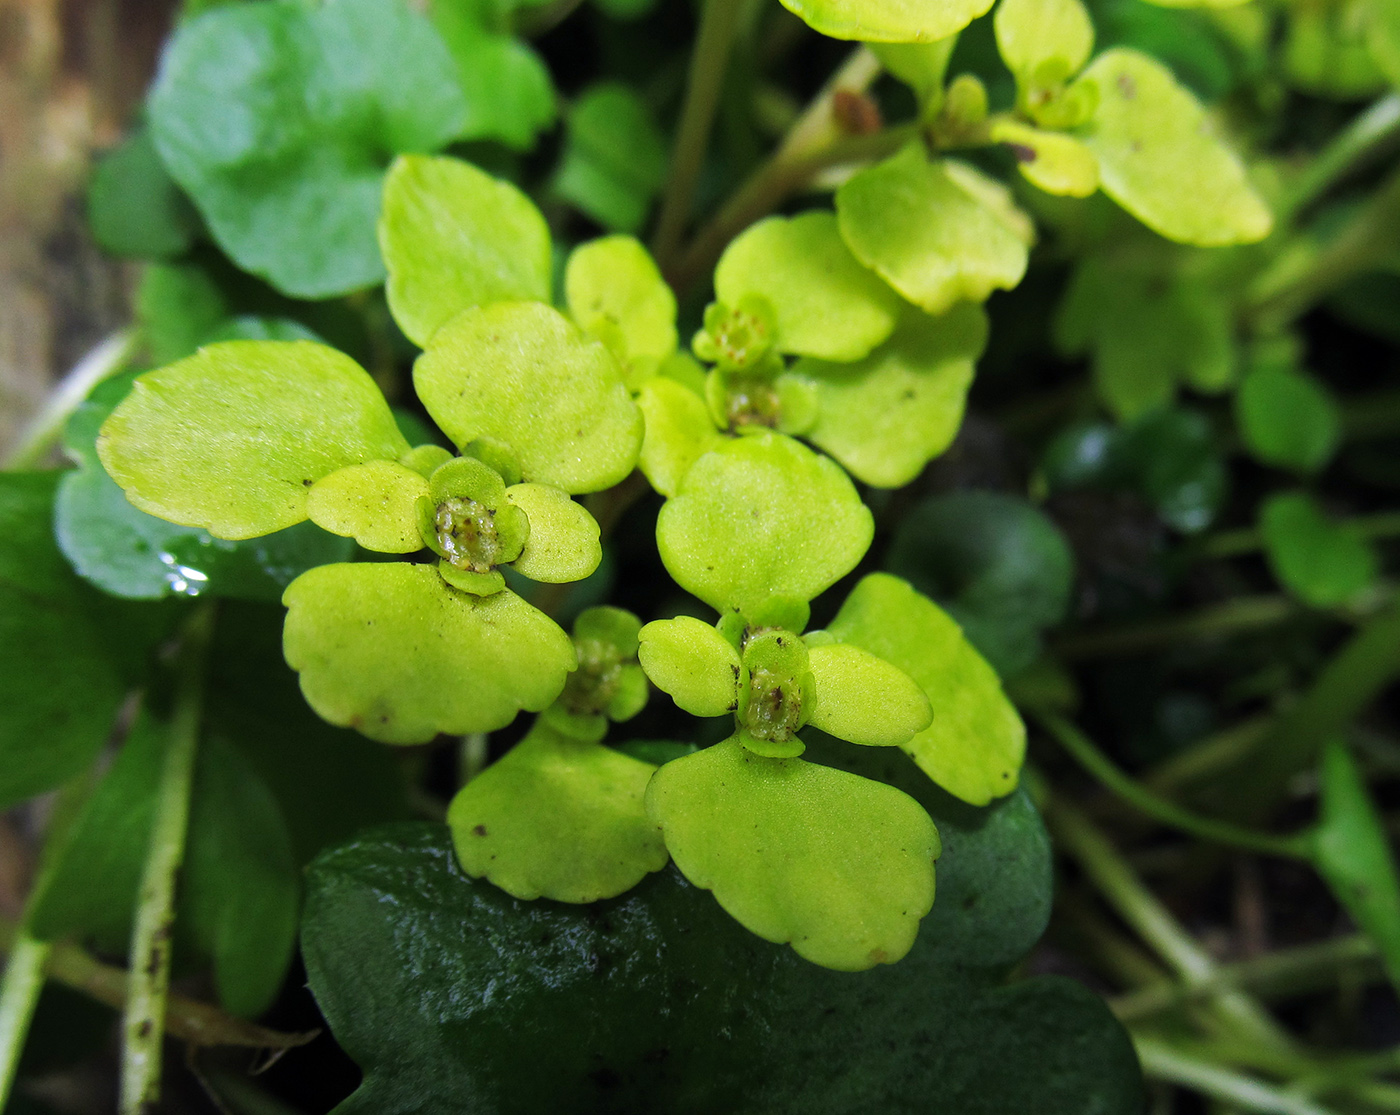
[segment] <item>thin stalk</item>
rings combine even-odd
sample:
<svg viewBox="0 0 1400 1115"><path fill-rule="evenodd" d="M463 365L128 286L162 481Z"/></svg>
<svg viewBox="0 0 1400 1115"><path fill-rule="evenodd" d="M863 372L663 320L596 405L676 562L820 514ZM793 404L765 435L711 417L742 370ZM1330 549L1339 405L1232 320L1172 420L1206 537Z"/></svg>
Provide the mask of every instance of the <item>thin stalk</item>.
<svg viewBox="0 0 1400 1115"><path fill-rule="evenodd" d="M1109 1005L1122 1022L1137 1021L1210 996L1224 989L1241 989L1267 996L1283 996L1318 990L1334 982L1340 970L1354 970L1378 980L1384 980L1378 952L1373 942L1363 934L1353 934L1219 966L1211 975L1189 986L1181 984L1147 986L1112 1000Z"/></svg>
<svg viewBox="0 0 1400 1115"><path fill-rule="evenodd" d="M1202 781L1235 764L1258 747L1272 729L1273 717L1260 714L1208 736L1165 760L1141 779L1145 786L1159 794L1168 795L1186 785Z"/></svg>
<svg viewBox="0 0 1400 1115"><path fill-rule="evenodd" d="M1257 832L1226 822L1194 814L1157 795L1121 770L1078 728L1057 714L1042 710L1032 710L1032 715L1090 774L1140 811L1166 824L1206 840L1254 852L1286 858L1308 859L1310 844L1306 835L1279 836Z"/></svg>
<svg viewBox="0 0 1400 1115"><path fill-rule="evenodd" d="M71 781L60 790L51 813L42 853L19 924L14 928L0 993L0 1111L7 1106L23 1050L54 946L29 934L28 927L36 905L66 848L74 821L90 794L95 781L93 771L87 771Z"/></svg>
<svg viewBox="0 0 1400 1115"><path fill-rule="evenodd" d="M489 754L489 735L483 732L466 734L461 738L459 750L459 784L464 786L481 773L487 765Z"/></svg>
<svg viewBox="0 0 1400 1115"><path fill-rule="evenodd" d="M1254 1078L1190 1056L1159 1039L1143 1035L1134 1035L1134 1042L1145 1074L1151 1078L1194 1089L1207 1096L1264 1115L1335 1115L1334 1111L1305 1098L1292 1095Z"/></svg>
<svg viewBox="0 0 1400 1115"><path fill-rule="evenodd" d="M156 798L154 822L137 907L130 953L130 975L122 1028L121 1115L141 1115L154 1109L160 1093L161 1057L168 998L176 878L184 856L191 796L204 694L205 662L214 619L212 605L203 605L189 618L182 641L174 709Z"/></svg>
<svg viewBox="0 0 1400 1115"><path fill-rule="evenodd" d="M1281 225L1321 196L1340 180L1400 139L1400 93L1391 93L1378 99L1362 112L1317 155L1288 191L1277 207L1276 216Z"/></svg>
<svg viewBox="0 0 1400 1115"><path fill-rule="evenodd" d="M690 215L696 182L703 164L743 0L702 0L703 5L699 29L690 63L686 92L672 154L670 170L652 245L653 253L663 270L676 252Z"/></svg>
<svg viewBox="0 0 1400 1115"><path fill-rule="evenodd" d="M1233 557L1262 550L1265 544L1262 532L1257 529L1241 529L1215 534L1205 539L1201 544L1198 551L1203 557L1216 558ZM1378 539L1400 536L1400 512L1383 512L1353 517L1340 524L1351 528L1363 537Z"/></svg>
<svg viewBox="0 0 1400 1115"><path fill-rule="evenodd" d="M1192 986L1213 976L1217 965L1145 885L1109 841L1086 816L1057 797L1046 817L1059 843L1074 858L1120 917L1140 935L1185 982ZM1293 1049L1293 1039L1251 998L1240 991L1226 990L1216 995L1210 1004L1217 1019L1235 1033L1281 1049Z"/></svg>
<svg viewBox="0 0 1400 1115"><path fill-rule="evenodd" d="M875 157L886 151L896 130L885 129L870 136L849 137L838 124L833 111L837 92L862 93L881 71L881 64L867 46L855 49L789 129L774 153L759 166L694 238L677 263L665 270L673 286L680 291L715 264L726 243L751 223L767 214L785 199L802 188L819 171L833 165ZM900 130L891 151L909 138Z"/></svg>
<svg viewBox="0 0 1400 1115"><path fill-rule="evenodd" d="M84 356L54 389L40 412L31 422L17 444L5 458L4 468L14 470L27 469L39 466L58 440L69 416L87 397L95 386L123 368L136 348L137 332L129 329L112 334Z"/></svg>
<svg viewBox="0 0 1400 1115"><path fill-rule="evenodd" d="M1146 652L1183 642L1207 641L1275 625L1293 616L1300 610L1293 601L1282 595L1261 595L1238 598L1189 613L1148 621L1074 633L1056 640L1055 647L1062 656L1072 659L1094 658Z"/></svg>
<svg viewBox="0 0 1400 1115"><path fill-rule="evenodd" d="M1264 816L1282 799L1292 777L1315 763L1325 741L1343 730L1400 674L1400 606L1393 606L1372 617L1327 663L1307 692L1281 715L1271 741L1250 760L1248 777L1241 780L1235 800L1241 817L1252 819Z"/></svg>

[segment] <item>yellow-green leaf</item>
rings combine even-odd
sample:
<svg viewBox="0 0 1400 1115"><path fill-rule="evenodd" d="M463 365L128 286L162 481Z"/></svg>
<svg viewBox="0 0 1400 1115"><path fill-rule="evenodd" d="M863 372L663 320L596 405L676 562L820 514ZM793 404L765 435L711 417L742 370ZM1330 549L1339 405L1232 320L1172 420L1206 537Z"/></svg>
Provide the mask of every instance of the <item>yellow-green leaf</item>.
<svg viewBox="0 0 1400 1115"><path fill-rule="evenodd" d="M934 897L934 862L941 848L934 822L917 802L893 787L799 759L773 759L754 755L734 738L661 767L646 792L647 811L661 825L670 855L692 884L713 891L719 904L748 929L767 940L790 944L800 956L826 967L854 972L901 959L912 946L922 917L931 909Z"/></svg>
<svg viewBox="0 0 1400 1115"><path fill-rule="evenodd" d="M1149 56L1128 48L1115 48L1103 53L1085 70L1079 81L1093 83L1098 92L1098 108L1090 121L1077 134L1098 158L1100 183L1105 193L1153 230L1172 240L1203 246L1218 246L1261 241L1271 230L1273 221L1268 207L1249 182L1239 157L1215 134L1205 110L1190 91L1178 83L1167 68Z"/></svg>
<svg viewBox="0 0 1400 1115"><path fill-rule="evenodd" d="M398 460L409 448L376 384L353 360L333 349L309 342L235 341L206 346L193 356L144 375L103 425L96 446L102 463L137 508L172 522L205 528L216 537L237 540L268 534L305 520L308 491L315 482L342 467L378 459Z"/></svg>
<svg viewBox="0 0 1400 1115"><path fill-rule="evenodd" d="M309 518L324 529L339 535L353 538L366 549L389 553L411 553L423 548L416 509L417 499L428 494L428 483L421 474L401 464L383 459L340 469L318 480L307 494L307 513Z"/></svg>

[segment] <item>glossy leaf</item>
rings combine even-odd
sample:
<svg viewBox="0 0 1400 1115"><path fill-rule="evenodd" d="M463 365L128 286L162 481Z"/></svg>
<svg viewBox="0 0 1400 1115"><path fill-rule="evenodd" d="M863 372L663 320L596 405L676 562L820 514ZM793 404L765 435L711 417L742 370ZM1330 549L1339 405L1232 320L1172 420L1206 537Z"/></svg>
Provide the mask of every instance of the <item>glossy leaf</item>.
<svg viewBox="0 0 1400 1115"><path fill-rule="evenodd" d="M1271 365L1256 368L1243 381L1235 397L1236 417L1246 445L1253 456L1263 462L1307 473L1321 469L1336 451L1341 435L1341 419L1335 399L1324 383L1303 371L1292 367Z"/></svg>
<svg viewBox="0 0 1400 1115"><path fill-rule="evenodd" d="M1102 190L1150 228L1169 239L1207 247L1261 241L1272 228L1272 213L1250 184L1238 158L1212 131L1204 109L1161 63L1134 50L1117 48L1103 52L1085 71L1080 81L1093 84L1099 93L1094 119L1078 133L1098 159Z"/></svg>
<svg viewBox="0 0 1400 1115"><path fill-rule="evenodd" d="M103 250L117 256L154 260L175 258L190 248L200 228L198 214L162 165L148 129L139 127L97 164L88 192L88 217L94 237Z"/></svg>
<svg viewBox="0 0 1400 1115"><path fill-rule="evenodd" d="M643 669L654 684L672 697L680 708L696 716L718 716L737 710L739 696L746 680L739 654L731 643L712 626L690 616L679 616L673 619L653 621L641 628L639 658Z"/></svg>
<svg viewBox="0 0 1400 1115"><path fill-rule="evenodd" d="M944 39L957 32L990 9L992 0L953 0L933 6L910 0L784 0L784 5L820 34L839 39L894 43L927 42Z"/></svg>
<svg viewBox="0 0 1400 1115"><path fill-rule="evenodd" d="M556 699L577 659L570 639L549 619L508 590L481 598L449 588L432 565L391 563L330 565L311 570L292 583L283 598L288 610L284 640L285 659L301 674L301 687L309 703L324 719L387 743L424 743L440 732L458 735L504 727L522 710L539 711Z"/></svg>
<svg viewBox="0 0 1400 1115"><path fill-rule="evenodd" d="M815 707L808 722L813 726L852 743L879 746L907 745L914 736L929 727L933 714L924 690L902 669L854 645L813 646L809 660L814 681Z"/></svg>
<svg viewBox="0 0 1400 1115"><path fill-rule="evenodd" d="M845 643L864 648L900 668L921 687L933 711L932 721L902 747L928 776L954 796L978 806L1010 793L1016 786L1026 747L1026 729L992 668L965 637L955 621L905 581L887 574L871 574L858 583L827 630Z"/></svg>
<svg viewBox="0 0 1400 1115"><path fill-rule="evenodd" d="M936 318L916 311L907 312L892 337L863 360L847 364L804 359L794 365L793 372L814 380L818 407L817 417L803 436L836 458L859 480L877 487L898 488L912 481L926 464L950 445L962 421L967 392L987 337L987 318L979 307L963 304Z"/></svg>
<svg viewBox="0 0 1400 1115"><path fill-rule="evenodd" d="M989 492L964 491L931 498L916 506L903 520L887 552L887 568L939 602L963 630L971 644L1006 678L1029 666L1039 654L1042 630L1062 620L1068 607L1073 579L1073 555L1063 536L1043 513L1020 499ZM902 664L896 650L890 660ZM919 677L912 662L907 670Z"/></svg>
<svg viewBox="0 0 1400 1115"><path fill-rule="evenodd" d="M55 544L51 526L58 473L0 472L0 757L0 805L9 806L54 787L85 770L92 763L108 735L128 688L140 678L144 656L164 632L166 615L109 600L75 576Z"/></svg>
<svg viewBox="0 0 1400 1115"><path fill-rule="evenodd" d="M1015 287L1024 275L1033 229L1027 217L1016 209L1005 189L968 165L949 160L930 160L920 144L911 144L898 154L855 175L836 192L836 204L841 234L857 258L873 269L906 298L932 314L943 313L959 300L984 301L994 289Z"/></svg>
<svg viewBox="0 0 1400 1115"><path fill-rule="evenodd" d="M680 870L695 885L713 891L718 902L745 927L767 940L791 944L798 955L826 967L854 972L901 959L912 947L919 921L934 904L934 861L941 850L935 825L912 798L883 784L796 759L768 759L752 754L732 739L664 766L647 789L647 811L662 827L667 847Z"/></svg>
<svg viewBox="0 0 1400 1115"><path fill-rule="evenodd" d="M993 19L998 50L1003 60L1022 85L1030 84L1042 67L1053 66L1062 81L1078 72L1088 60L1094 44L1094 27L1088 12L1079 0L1001 0Z"/></svg>
<svg viewBox="0 0 1400 1115"><path fill-rule="evenodd" d="M544 897L562 902L588 903L622 894L636 885L647 873L663 869L669 858L657 826L647 816L642 799L655 767L597 743L574 740L539 723L524 739L457 793L447 815L458 857L469 876L487 879L517 899Z"/></svg>
<svg viewBox="0 0 1400 1115"><path fill-rule="evenodd" d="M553 190L606 228L620 232L636 232L645 223L651 202L665 181L668 158L666 143L645 102L628 85L605 81L584 91L567 114L567 130L562 161L553 181Z"/></svg>
<svg viewBox="0 0 1400 1115"><path fill-rule="evenodd" d="M383 207L379 220L379 241L388 271L387 296L396 321L410 339L424 347L437 329L462 310L503 300L549 300L551 270L549 230L537 208L518 188L458 159L402 156L393 164L385 184Z"/></svg>
<svg viewBox="0 0 1400 1115"><path fill-rule="evenodd" d="M187 963L212 959L219 1001L232 1012L251 1017L265 1010L280 988L292 955L296 934L300 881L287 829L274 798L243 755L220 739L205 739L198 748L186 850L174 925L177 956ZM109 953L126 952L148 850L168 725L149 717L138 720L117 758L78 817L59 864L38 899L32 925L36 934L47 939L75 936Z"/></svg>
<svg viewBox="0 0 1400 1115"><path fill-rule="evenodd" d="M216 8L180 25L168 46L149 103L152 133L165 166L194 201L220 246L244 269L265 278L283 292L305 298L322 298L373 285L384 276L374 232L384 175L384 153L436 150L462 131L466 107L446 47L424 17L399 0L336 0L312 8L291 0Z"/></svg>
<svg viewBox="0 0 1400 1115"><path fill-rule="evenodd" d="M424 547L415 510L418 498L427 496L428 484L421 474L396 462L377 460L340 469L318 480L307 493L307 515L313 522L334 534L353 538L366 549L387 553L412 553Z"/></svg>
<svg viewBox="0 0 1400 1115"><path fill-rule="evenodd" d="M733 607L747 614L777 594L807 602L852 569L864 554L873 535L872 516L839 466L784 436L761 430L727 442L700 457L684 476L678 494L664 505L657 520L657 538L662 562L681 586L721 612Z"/></svg>
<svg viewBox="0 0 1400 1115"><path fill-rule="evenodd" d="M519 462L524 480L553 485L569 493L594 492L621 482L635 465L642 438L642 419L625 386L617 362L603 344L587 338L556 310L538 302L498 303L464 312L436 333L427 351L415 362L414 379L419 395L434 420L459 446L484 437L509 447Z"/></svg>
<svg viewBox="0 0 1400 1115"><path fill-rule="evenodd" d="M661 362L677 350L676 299L647 250L634 237L617 235L598 239L578 246L569 256L564 277L565 295L570 314L582 330L608 346L624 370L629 386L637 388L659 369Z"/></svg>
<svg viewBox="0 0 1400 1115"><path fill-rule="evenodd" d="M1316 607L1329 607L1342 604L1353 598L1375 579L1378 571L1378 559L1373 545L1353 528L1332 522L1310 497L1300 491L1273 495L1261 506L1260 523L1269 563L1279 581L1302 600Z"/></svg>
<svg viewBox="0 0 1400 1115"><path fill-rule="evenodd" d="M429 6L429 16L453 58L465 103L465 114L460 136L465 139L495 139L517 150L528 150L539 132L553 124L556 114L556 99L549 71L543 60L529 45L483 20L476 4L454 0L434 0Z"/></svg>
<svg viewBox="0 0 1400 1115"><path fill-rule="evenodd" d="M66 427L65 448L79 466L61 476L54 508L54 535L65 556L78 574L112 595L137 599L155 599L172 595L201 595L277 601L286 585L307 568L350 558L354 545L307 522L241 544L215 538L205 530L182 527L136 509L98 461L95 445L99 428L130 389L133 376L123 375L104 382L75 412Z"/></svg>
<svg viewBox="0 0 1400 1115"><path fill-rule="evenodd" d="M705 400L689 388L666 376L658 376L644 384L637 396L637 404L644 418L645 431L637 465L656 491L666 496L676 495L686 472L700 456L719 445L722 439L711 418Z"/></svg>
<svg viewBox="0 0 1400 1115"><path fill-rule="evenodd" d="M772 344L777 351L838 361L858 360L888 337L894 327L901 302L892 289L856 259L841 238L835 216L827 211L811 211L792 218L770 217L749 227L729 244L717 266L714 279L717 299L732 307L751 297L763 297L774 314Z"/></svg>
<svg viewBox="0 0 1400 1115"><path fill-rule="evenodd" d="M519 555L511 564L516 571L534 580L555 583L581 580L597 569L602 557L598 524L584 507L558 488L543 484L525 483L506 488L505 499L526 513L530 527L528 537Z"/></svg>
<svg viewBox="0 0 1400 1115"><path fill-rule="evenodd" d="M328 854L311 871L303 942L311 987L340 1044L364 1069L364 1082L336 1115L393 1115L461 1109L641 1113L727 1111L742 1115L851 1115L877 1096L890 1115L918 1115L931 1109L978 1115L1034 1110L1039 1115L1137 1115L1143 1103L1140 1075L1130 1042L1098 997L1067 979L1042 977L996 989L988 986L1039 937L1049 906L1049 848L1032 806L1021 794L993 810L938 812L947 852L939 871L940 899L906 960L856 977L822 971L744 931L672 868L650 876L625 897L588 908L521 902L461 873L445 826L420 824L381 829ZM783 1035L785 1056L753 1056L776 1033Z"/></svg>
<svg viewBox="0 0 1400 1115"><path fill-rule="evenodd" d="M1334 739L1325 746L1321 769L1321 807L1318 825L1313 835L1313 855L1317 868L1347 912L1377 945L1392 984L1400 984L1400 879L1384 819L1346 745Z"/></svg>
<svg viewBox="0 0 1400 1115"><path fill-rule="evenodd" d="M246 342L217 343L178 363L144 375L103 426L96 445L101 462L140 510L186 525L206 527L214 536L236 540L270 533L306 519L307 491L315 481L339 468L380 458L396 459L408 449L376 384L355 362L333 349L305 342Z"/></svg>

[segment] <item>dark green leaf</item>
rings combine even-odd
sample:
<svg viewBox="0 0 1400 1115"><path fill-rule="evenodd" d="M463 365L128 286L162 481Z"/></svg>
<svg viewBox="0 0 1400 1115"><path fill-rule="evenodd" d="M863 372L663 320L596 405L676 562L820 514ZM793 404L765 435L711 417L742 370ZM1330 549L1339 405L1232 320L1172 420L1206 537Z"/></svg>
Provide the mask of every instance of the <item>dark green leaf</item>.
<svg viewBox="0 0 1400 1115"><path fill-rule="evenodd" d="M102 248L113 255L145 259L169 259L187 252L200 228L198 215L160 161L148 130L143 127L130 134L123 143L104 157L95 170L88 194L88 214L94 237Z"/></svg>
<svg viewBox="0 0 1400 1115"><path fill-rule="evenodd" d="M153 138L167 168L198 206L218 244L244 269L264 277L285 293L308 298L326 297L372 285L384 277L375 234L385 164L392 153L436 150L460 134L466 111L451 55L428 21L398 0L334 0L313 8L292 0L217 8L181 25L168 45L149 106Z"/></svg>
<svg viewBox="0 0 1400 1115"><path fill-rule="evenodd" d="M290 838L276 802L247 759L235 747L212 737L200 743L175 926L177 954L186 965L212 958L219 1000L234 1013L252 1017L266 1008L280 986L292 953L296 930L299 884ZM59 865L47 881L34 913L33 931L42 938L77 936L105 952L123 955L129 942L134 909L149 842L168 728L154 716L144 716L136 722L115 762L77 820Z"/></svg>
<svg viewBox="0 0 1400 1115"><path fill-rule="evenodd" d="M8 806L61 783L88 767L110 730L117 710L153 642L163 632L168 612L110 601L75 577L54 542L52 531L54 493L61 473L0 473L0 755L0 805Z"/></svg>
<svg viewBox="0 0 1400 1115"><path fill-rule="evenodd" d="M1321 773L1321 816L1314 838L1313 854L1318 869L1340 902L1379 948L1392 983L1400 987L1400 879L1383 817L1367 789L1366 783L1345 745L1333 739L1324 750Z"/></svg>
<svg viewBox="0 0 1400 1115"><path fill-rule="evenodd" d="M303 944L312 990L342 1045L367 1072L361 1089L336 1109L337 1115L418 1113L633 1112L851 1115L855 1112L1074 1115L1131 1115L1142 1108L1140 1076L1126 1035L1097 998L1068 980L1038 979L994 990L964 962L1004 962L1013 934L1001 934L978 956L979 931L1026 896L1013 856L1029 834L1043 884L1048 877L1043 830L1018 835L995 819L965 827L963 867L940 867L940 889L955 896L946 917L967 921L962 945L946 949L937 907L905 961L858 976L821 970L741 930L672 868L650 877L625 897L584 907L519 902L460 872L444 826L414 825L381 830L324 855L311 869ZM1044 918L1042 890L1021 926ZM992 812L1022 808L1015 798Z"/></svg>
<svg viewBox="0 0 1400 1115"><path fill-rule="evenodd" d="M1244 440L1251 454L1261 461L1305 473L1317 471L1325 465L1335 451L1340 438L1341 417L1331 392L1323 382L1295 367L1270 364L1255 368L1244 380L1235 398L1236 416Z"/></svg>
<svg viewBox="0 0 1400 1115"><path fill-rule="evenodd" d="M1040 652L1040 631L1062 620L1068 605L1073 566L1070 548L1051 521L1025 501L1001 494L968 491L952 493L925 501L910 512L898 530L887 554L887 568L939 602L961 625L965 635L1005 678L1028 666Z"/></svg>
<svg viewBox="0 0 1400 1115"><path fill-rule="evenodd" d="M568 112L565 152L553 186L555 191L609 230L634 233L645 222L651 202L665 179L667 156L665 141L643 100L633 91L620 83L604 83L586 90Z"/></svg>

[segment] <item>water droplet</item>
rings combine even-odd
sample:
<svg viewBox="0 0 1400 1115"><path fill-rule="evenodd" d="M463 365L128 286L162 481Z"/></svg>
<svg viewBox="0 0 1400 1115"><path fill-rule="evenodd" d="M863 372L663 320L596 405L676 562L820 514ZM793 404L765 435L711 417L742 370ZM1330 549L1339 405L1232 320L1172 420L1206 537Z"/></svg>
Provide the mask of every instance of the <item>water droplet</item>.
<svg viewBox="0 0 1400 1115"><path fill-rule="evenodd" d="M208 576L201 571L179 563L172 553L162 552L158 555L160 560L166 567L165 577L172 592L189 596L198 596L207 586Z"/></svg>

